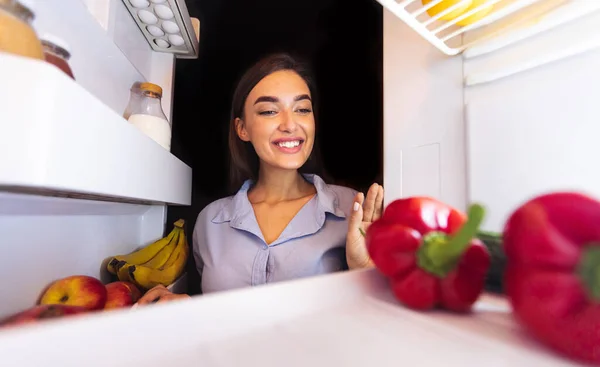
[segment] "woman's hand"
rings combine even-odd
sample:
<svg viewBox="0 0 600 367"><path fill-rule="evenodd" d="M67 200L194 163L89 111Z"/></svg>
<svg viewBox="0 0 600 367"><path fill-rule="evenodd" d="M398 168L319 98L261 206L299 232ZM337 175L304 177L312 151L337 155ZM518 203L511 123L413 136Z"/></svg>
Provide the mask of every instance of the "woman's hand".
<svg viewBox="0 0 600 367"><path fill-rule="evenodd" d="M348 231L346 241L346 256L349 268L354 269L365 268L373 266L366 247L366 243L361 230L365 233L370 224L376 220L381 216L383 209L383 203L384 191L382 186L375 183L369 188L366 199L364 198L364 194L360 192L356 194L352 210L352 214L349 220Z"/></svg>
<svg viewBox="0 0 600 367"><path fill-rule="evenodd" d="M146 292L138 301L133 307L137 307L141 305L164 302L174 301L186 298L190 298L190 296L186 294L176 294L172 293L163 285L158 285L151 289Z"/></svg>

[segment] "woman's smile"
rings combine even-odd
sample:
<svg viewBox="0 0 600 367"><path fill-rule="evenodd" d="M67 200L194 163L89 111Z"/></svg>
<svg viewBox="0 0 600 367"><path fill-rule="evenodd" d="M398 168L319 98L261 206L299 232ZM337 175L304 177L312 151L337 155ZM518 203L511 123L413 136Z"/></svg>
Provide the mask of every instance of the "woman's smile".
<svg viewBox="0 0 600 367"><path fill-rule="evenodd" d="M295 154L301 151L304 143L304 139L293 137L295 138L283 138L275 140L273 143L278 149L280 151L286 154Z"/></svg>

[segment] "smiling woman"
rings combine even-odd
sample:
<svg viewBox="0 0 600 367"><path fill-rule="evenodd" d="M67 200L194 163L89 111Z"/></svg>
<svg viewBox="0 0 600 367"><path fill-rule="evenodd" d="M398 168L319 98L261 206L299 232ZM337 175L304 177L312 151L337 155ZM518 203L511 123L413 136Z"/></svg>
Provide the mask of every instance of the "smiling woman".
<svg viewBox="0 0 600 367"><path fill-rule="evenodd" d="M260 160L259 169L273 171L289 170L298 169L307 161L313 149L315 134L315 122L309 88L303 78L294 71L288 70L280 70L272 73L262 79L251 91L246 99L245 105L242 115L234 118L232 128L235 132L237 141L252 143L252 148ZM256 178L258 172L254 171L249 178ZM278 96L267 95L276 91Z"/></svg>
<svg viewBox="0 0 600 367"><path fill-rule="evenodd" d="M281 148L295 144L302 147L297 150L310 155L294 156L300 158L300 166L294 167L302 172L322 175L316 132L316 101L312 101L316 91L312 76L306 66L286 54L277 54L263 59L247 72L241 79L233 95L230 120L229 138L230 156L230 184L235 191L248 179L256 180L258 177L260 153L253 144L247 144L248 140L239 135L243 122L247 120L246 125L256 120L269 121L276 123L285 117L286 108L290 107L290 99L294 99L292 112L300 119L296 119L303 128L305 133L311 133L308 140L296 139L297 143L293 142L294 136L279 136L280 142L286 142ZM276 90L280 90L281 95L269 95ZM249 115L245 116L245 111L250 111Z"/></svg>
<svg viewBox="0 0 600 367"><path fill-rule="evenodd" d="M233 95L229 136L231 167L231 180L238 191L233 195L213 202L200 212L194 229L193 250L203 293L253 286L344 270L372 267L360 230L364 230L381 215L383 204L383 188L377 184L372 185L365 200L364 195L346 187L328 184L316 173L315 144L317 133L314 109L314 87L308 69L287 54L276 54L259 61L243 75ZM157 300L161 302L189 296L172 294L165 288L160 286L149 291L137 304L145 304Z"/></svg>

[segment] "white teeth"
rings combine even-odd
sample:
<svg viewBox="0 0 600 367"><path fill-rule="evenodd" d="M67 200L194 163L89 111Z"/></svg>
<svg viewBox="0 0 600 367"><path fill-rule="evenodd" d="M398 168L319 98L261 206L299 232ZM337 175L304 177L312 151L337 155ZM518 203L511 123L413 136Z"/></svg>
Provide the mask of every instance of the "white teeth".
<svg viewBox="0 0 600 367"><path fill-rule="evenodd" d="M291 141L281 142L277 144L281 147L292 148L296 147L300 145L300 141L296 140L298 141Z"/></svg>

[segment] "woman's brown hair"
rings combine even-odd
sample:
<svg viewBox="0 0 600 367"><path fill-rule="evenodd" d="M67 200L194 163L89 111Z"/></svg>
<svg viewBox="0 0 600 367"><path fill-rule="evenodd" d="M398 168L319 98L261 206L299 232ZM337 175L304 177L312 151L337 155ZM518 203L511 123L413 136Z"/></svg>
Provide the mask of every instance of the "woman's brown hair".
<svg viewBox="0 0 600 367"><path fill-rule="evenodd" d="M252 89L265 77L275 72L285 70L295 71L305 82L311 94L315 122L317 126L316 109L316 89L311 72L306 64L285 53L279 53L270 55L260 60L246 71L239 81L233 95L231 108L229 134L228 138L230 157L230 190L237 191L246 179L250 179L255 181L258 179L259 159L251 143L242 141L237 135L235 123L236 118L244 119L244 106L247 98ZM298 170L302 173L314 173L325 179L325 173L320 162L318 140L318 129L315 125L316 131L313 149L307 162Z"/></svg>

